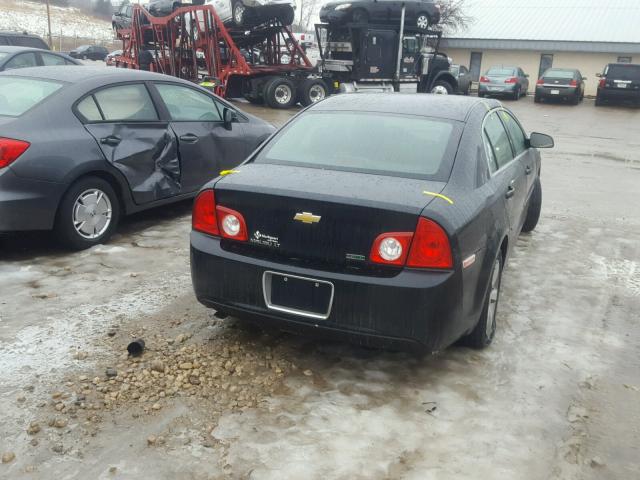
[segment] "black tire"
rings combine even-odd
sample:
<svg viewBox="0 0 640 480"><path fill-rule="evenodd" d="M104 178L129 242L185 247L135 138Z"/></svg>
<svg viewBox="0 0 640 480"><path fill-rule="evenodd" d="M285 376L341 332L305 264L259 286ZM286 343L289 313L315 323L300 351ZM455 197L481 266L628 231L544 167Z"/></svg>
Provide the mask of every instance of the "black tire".
<svg viewBox="0 0 640 480"><path fill-rule="evenodd" d="M113 234L117 227L120 217L120 201L111 184L105 180L97 177L86 177L78 180L65 193L59 205L54 226L54 233L59 242L64 246L76 250L82 250L104 242ZM111 216L102 233L94 238L87 238L79 233L74 224L75 209L79 197L91 190L97 190L103 193L111 207Z"/></svg>
<svg viewBox="0 0 640 480"><path fill-rule="evenodd" d="M278 109L284 109L292 107L297 101L297 96L295 84L289 79L285 77L274 77L265 84L264 91L265 102L271 107Z"/></svg>
<svg viewBox="0 0 640 480"><path fill-rule="evenodd" d="M367 11L361 8L357 8L359 9L355 9L352 13L352 19L353 23L360 24L364 24L368 23L369 19L369 15Z"/></svg>
<svg viewBox="0 0 640 480"><path fill-rule="evenodd" d="M503 265L502 253L499 251L489 276L489 283L482 311L479 319L473 330L467 335L461 338L458 343L464 346L476 349L483 349L491 344L495 335L497 310L499 303ZM498 277L493 277L495 273Z"/></svg>
<svg viewBox="0 0 640 480"><path fill-rule="evenodd" d="M578 105L580 102L580 95L576 93L570 100L570 104L573 105Z"/></svg>
<svg viewBox="0 0 640 480"><path fill-rule="evenodd" d="M483 93L478 92L478 97L481 98L485 98L485 94Z"/></svg>
<svg viewBox="0 0 640 480"><path fill-rule="evenodd" d="M520 87L517 87L512 96L512 100L517 101L520 99L521 95Z"/></svg>
<svg viewBox="0 0 640 480"><path fill-rule="evenodd" d="M433 84L431 88L430 93L436 93L435 90L439 87L443 87L446 91L448 96L449 95L453 94L454 90L453 86L448 82L443 80L438 80ZM442 93L438 93L440 94L444 94L444 92Z"/></svg>
<svg viewBox="0 0 640 480"><path fill-rule="evenodd" d="M285 26L291 26L295 19L295 11L291 8L287 8L279 15L278 19L284 27Z"/></svg>
<svg viewBox="0 0 640 480"><path fill-rule="evenodd" d="M416 16L416 20L415 24L417 29L423 31L428 30L428 29L431 24L431 19L427 12L419 12ZM425 22L426 19L426 24Z"/></svg>
<svg viewBox="0 0 640 480"><path fill-rule="evenodd" d="M315 78L307 78L300 84L298 95L300 104L305 107L322 100L328 96L329 96L329 91L326 84L323 80Z"/></svg>
<svg viewBox="0 0 640 480"><path fill-rule="evenodd" d="M540 179L537 178L534 185L534 189L531 195L525 221L522 228L522 232L532 232L536 227L540 218L542 201L542 192Z"/></svg>
<svg viewBox="0 0 640 480"><path fill-rule="evenodd" d="M540 103L542 102L542 98L538 95L535 95L534 98L534 103Z"/></svg>
<svg viewBox="0 0 640 480"><path fill-rule="evenodd" d="M595 100L595 106L598 107L604 105L604 100L598 95Z"/></svg>

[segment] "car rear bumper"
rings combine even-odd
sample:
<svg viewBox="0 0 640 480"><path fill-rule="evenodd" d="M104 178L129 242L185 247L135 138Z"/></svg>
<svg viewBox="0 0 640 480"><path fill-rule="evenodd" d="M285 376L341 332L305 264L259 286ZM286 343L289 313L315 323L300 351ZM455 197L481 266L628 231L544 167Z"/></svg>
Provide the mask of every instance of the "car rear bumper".
<svg viewBox="0 0 640 480"><path fill-rule="evenodd" d="M562 87L558 88L541 86L536 86L536 96L540 97L549 98L560 98L564 99L573 98L578 94L578 89L575 87Z"/></svg>
<svg viewBox="0 0 640 480"><path fill-rule="evenodd" d="M512 95L515 91L517 87L517 84L494 85L490 84L483 84L481 83L478 90L479 94L490 95Z"/></svg>
<svg viewBox="0 0 640 480"><path fill-rule="evenodd" d="M382 277L332 272L282 264L229 252L223 248L221 240L194 231L191 235L191 272L196 298L205 305L240 318L271 324L286 329L332 337L365 345L435 352L454 342L459 329L455 322L461 305L460 282L456 273L405 269L391 277ZM331 283L333 287L333 299L328 317L324 320L308 318L301 315L278 311L267 306L263 286L263 276L267 270Z"/></svg>
<svg viewBox="0 0 640 480"><path fill-rule="evenodd" d="M640 101L640 90L634 89L612 88L599 88L597 92L598 97L606 100L635 101Z"/></svg>
<svg viewBox="0 0 640 480"><path fill-rule="evenodd" d="M19 177L12 172L10 168L0 169L0 232L6 232L36 230L48 230L53 227L58 203L61 196L64 191L64 185L56 183L33 180Z"/></svg>

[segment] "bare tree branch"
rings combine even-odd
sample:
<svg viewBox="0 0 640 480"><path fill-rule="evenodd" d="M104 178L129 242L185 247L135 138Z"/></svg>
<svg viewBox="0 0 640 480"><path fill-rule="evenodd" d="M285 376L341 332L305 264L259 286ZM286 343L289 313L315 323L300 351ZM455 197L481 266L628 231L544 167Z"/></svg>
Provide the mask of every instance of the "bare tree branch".
<svg viewBox="0 0 640 480"><path fill-rule="evenodd" d="M442 30L451 33L458 31L462 31L466 29L473 19L464 13L466 0L440 0L439 2L441 10L441 20L439 25Z"/></svg>

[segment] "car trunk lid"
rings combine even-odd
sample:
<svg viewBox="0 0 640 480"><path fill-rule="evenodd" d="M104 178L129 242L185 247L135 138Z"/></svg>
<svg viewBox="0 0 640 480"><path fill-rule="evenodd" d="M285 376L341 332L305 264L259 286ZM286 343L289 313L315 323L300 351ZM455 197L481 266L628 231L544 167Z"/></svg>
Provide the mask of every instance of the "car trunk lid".
<svg viewBox="0 0 640 480"><path fill-rule="evenodd" d="M215 187L217 204L236 210L244 216L250 241L240 247L234 241L227 244L228 248L239 248L242 254L257 256L264 255L275 256L297 262L313 262L335 267L366 264L374 239L383 232L414 232L420 211L434 198L424 192L440 193L446 183L416 179L268 164L249 164L219 181Z"/></svg>

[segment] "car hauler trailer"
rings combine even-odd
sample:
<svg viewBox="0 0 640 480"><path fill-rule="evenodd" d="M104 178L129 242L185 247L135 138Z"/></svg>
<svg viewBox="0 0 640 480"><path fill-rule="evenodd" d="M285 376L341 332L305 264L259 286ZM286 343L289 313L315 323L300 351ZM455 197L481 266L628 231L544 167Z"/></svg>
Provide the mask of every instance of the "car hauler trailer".
<svg viewBox="0 0 640 480"><path fill-rule="evenodd" d="M133 5L131 27L117 30L117 37L123 41L123 53L115 61L116 67L145 69L171 75L198 83L205 79L213 84L215 93L226 98L243 97L253 103L265 103L274 108L288 108L299 101L304 105L310 105L317 79L312 76L313 67L289 28L274 19L248 29L226 27L211 5L200 5L180 6L166 17L155 17L139 5Z"/></svg>
<svg viewBox="0 0 640 480"><path fill-rule="evenodd" d="M411 90L421 93L452 94L457 88L457 81L450 71L451 60L439 50L442 32L405 25L405 6L401 5L400 23L394 26L389 24L378 25L365 22L340 24L320 23L315 26L321 59L318 65L319 73L329 87L329 93L350 92L366 90L397 91Z"/></svg>

